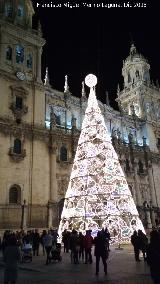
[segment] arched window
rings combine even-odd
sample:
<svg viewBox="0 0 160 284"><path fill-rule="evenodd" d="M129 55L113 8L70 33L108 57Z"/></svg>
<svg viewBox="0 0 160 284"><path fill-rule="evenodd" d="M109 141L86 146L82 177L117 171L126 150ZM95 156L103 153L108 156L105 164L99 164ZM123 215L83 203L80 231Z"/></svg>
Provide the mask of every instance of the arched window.
<svg viewBox="0 0 160 284"><path fill-rule="evenodd" d="M20 18L23 17L23 7L22 6L18 6L17 12L17 16Z"/></svg>
<svg viewBox="0 0 160 284"><path fill-rule="evenodd" d="M12 60L12 49L9 45L6 49L6 59L10 61Z"/></svg>
<svg viewBox="0 0 160 284"><path fill-rule="evenodd" d="M6 17L12 17L13 11L13 9L11 5L9 4L8 3L5 7L5 13Z"/></svg>
<svg viewBox="0 0 160 284"><path fill-rule="evenodd" d="M131 77L129 72L128 74L128 83L132 82L131 81Z"/></svg>
<svg viewBox="0 0 160 284"><path fill-rule="evenodd" d="M14 185L10 188L9 193L9 203L12 204L20 204L21 202L21 190L20 186L16 185Z"/></svg>
<svg viewBox="0 0 160 284"><path fill-rule="evenodd" d="M135 73L137 79L139 76L139 71L137 69Z"/></svg>
<svg viewBox="0 0 160 284"><path fill-rule="evenodd" d="M13 148L14 153L19 154L21 154L21 140L19 139L15 139L14 142L14 150Z"/></svg>
<svg viewBox="0 0 160 284"><path fill-rule="evenodd" d="M139 169L139 173L144 173L143 162L142 164L141 160L139 160L138 165Z"/></svg>
<svg viewBox="0 0 160 284"><path fill-rule="evenodd" d="M61 125L61 116L60 115L56 115L55 113L56 123L57 125Z"/></svg>
<svg viewBox="0 0 160 284"><path fill-rule="evenodd" d="M23 63L24 59L24 47L20 45L17 45L16 48L16 63L19 63L17 64L22 63Z"/></svg>
<svg viewBox="0 0 160 284"><path fill-rule="evenodd" d="M60 160L63 161L67 161L67 150L63 145L60 150Z"/></svg>
<svg viewBox="0 0 160 284"><path fill-rule="evenodd" d="M30 54L28 54L27 59L27 68L32 69L32 55Z"/></svg>

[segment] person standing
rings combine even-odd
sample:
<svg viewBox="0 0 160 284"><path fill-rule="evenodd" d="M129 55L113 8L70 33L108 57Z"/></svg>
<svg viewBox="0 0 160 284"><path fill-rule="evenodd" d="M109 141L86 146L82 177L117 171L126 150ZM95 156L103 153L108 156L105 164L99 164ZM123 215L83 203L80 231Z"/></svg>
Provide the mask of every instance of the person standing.
<svg viewBox="0 0 160 284"><path fill-rule="evenodd" d="M99 231L97 235L98 236L94 238L95 251L94 255L95 253L96 259L96 275L100 274L99 273L99 269L100 257L102 260L104 268L104 272L106 276L107 274L107 264L108 252L107 241L105 237L104 233L105 232Z"/></svg>
<svg viewBox="0 0 160 284"><path fill-rule="evenodd" d="M17 280L18 276L18 263L20 260L20 251L17 244L17 241L14 235L10 235L7 240L6 247L5 245L3 258L4 260L4 284L15 284Z"/></svg>
<svg viewBox="0 0 160 284"><path fill-rule="evenodd" d="M39 248L40 240L40 236L37 229L35 229L35 232L33 234L33 253L34 257L36 254L38 257L39 253Z"/></svg>
<svg viewBox="0 0 160 284"><path fill-rule="evenodd" d="M147 248L147 263L150 267L151 278L153 279L153 283L155 284L159 284L160 282L160 264L159 266L160 260L160 236L159 232L158 232L154 230L150 234L150 243Z"/></svg>
<svg viewBox="0 0 160 284"><path fill-rule="evenodd" d="M43 238L43 242L46 252L47 257L46 260L46 264L47 266L50 262L50 253L52 248L52 244L53 238L50 231L48 231L48 232Z"/></svg>
<svg viewBox="0 0 160 284"><path fill-rule="evenodd" d="M92 261L92 251L91 253L93 242L93 237L91 236L91 232L92 231L88 230L87 229L86 234L84 237L84 241L85 255L85 264L89 263L88 262L88 260L91 265Z"/></svg>
<svg viewBox="0 0 160 284"><path fill-rule="evenodd" d="M138 263L140 261L139 257L140 249L139 237L138 236L137 231L134 231L132 236L131 237L131 242L134 248L135 258L135 259Z"/></svg>
<svg viewBox="0 0 160 284"><path fill-rule="evenodd" d="M146 260L146 252L148 244L148 239L146 235L141 231L143 230L138 230L139 245L139 247L143 254L143 258L145 262Z"/></svg>

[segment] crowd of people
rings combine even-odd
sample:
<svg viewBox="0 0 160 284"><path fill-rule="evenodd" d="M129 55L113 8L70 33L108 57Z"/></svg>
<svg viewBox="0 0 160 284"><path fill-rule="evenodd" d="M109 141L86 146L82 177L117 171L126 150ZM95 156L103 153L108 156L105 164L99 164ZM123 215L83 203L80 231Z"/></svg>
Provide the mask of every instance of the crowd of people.
<svg viewBox="0 0 160 284"><path fill-rule="evenodd" d="M103 228L102 230L98 232L97 237L93 238L90 230L87 230L85 235L84 235L80 232L78 233L75 229L71 232L70 232L66 230L62 233L62 241L64 245L64 252L68 253L70 249L71 253L71 262L78 265L81 259L85 264L91 264L92 262L92 246L94 246L94 254L96 258L96 275L98 275L99 271L99 265L100 259L101 257L104 267L104 273L107 274L107 263L106 261L108 257L109 251L109 246L110 234L106 227L105 231Z"/></svg>
<svg viewBox="0 0 160 284"><path fill-rule="evenodd" d="M131 242L134 248L134 250L135 258L136 262L140 262L140 252L142 252L144 261L146 261L150 268L151 277L153 280L154 284L160 284L160 268L159 264L160 258L160 229L153 228L153 229L150 233L150 243L147 237L142 231L143 230L134 231L132 236L131 237Z"/></svg>
<svg viewBox="0 0 160 284"><path fill-rule="evenodd" d="M52 257L51 257L53 249L58 243L58 234L57 230L45 230L40 234L37 229L34 230L30 230L26 232L20 231L13 232L9 230L5 231L2 240L0 238L0 248L2 249L2 253L5 265L4 276L4 284L15 284L17 280L18 264L22 259L22 252L31 248L34 256L39 256L40 247L41 245L41 250L46 257L46 266L51 262ZM104 267L104 273L107 274L107 261L109 250L109 245L110 235L107 229L103 229L98 232L97 236L93 238L90 230L87 230L85 235L72 229L72 232L65 230L62 234L62 242L64 246L64 253L70 253L71 259L71 263L78 264L82 261L86 264L91 264L93 256L92 255L92 248L94 245L94 254L96 258L96 276L99 272L99 263L101 257Z"/></svg>
<svg viewBox="0 0 160 284"><path fill-rule="evenodd" d="M8 230L4 232L3 239L0 238L0 249L1 249L5 266L4 273L4 284L15 284L17 280L18 262L22 261L22 252L29 248L32 250L33 256L39 256L40 250L46 258L45 264L47 265L51 262L53 249L58 246L58 234L57 230L45 230L40 234L37 229L33 230L30 230L26 232L22 231L13 232ZM98 232L96 237L92 237L91 230L87 230L85 234L82 233L75 230L69 231L65 230L62 234L62 240L64 253L70 253L71 263L76 265L80 263L88 264L92 264L93 260L92 247L94 247L94 254L96 261L95 274L99 275L99 264L101 259L103 264L104 272L107 275L107 260L109 255L110 247L109 249L110 234L107 228ZM160 253L160 230L153 229L150 234L149 241L146 235L141 230L135 231L131 237L131 242L134 248L135 260L136 262L140 262L140 252L142 252L144 261L150 266L151 276L153 280L154 284L160 284L160 271L159 267ZM61 261L60 255L58 259Z"/></svg>

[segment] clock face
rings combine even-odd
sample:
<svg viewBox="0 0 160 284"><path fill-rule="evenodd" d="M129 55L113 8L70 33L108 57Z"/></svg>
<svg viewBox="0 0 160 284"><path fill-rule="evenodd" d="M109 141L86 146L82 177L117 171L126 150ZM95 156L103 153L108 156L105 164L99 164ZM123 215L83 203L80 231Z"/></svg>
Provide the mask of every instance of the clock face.
<svg viewBox="0 0 160 284"><path fill-rule="evenodd" d="M25 81L25 74L23 72L19 71L16 73L16 75L18 79L23 81L24 79Z"/></svg>

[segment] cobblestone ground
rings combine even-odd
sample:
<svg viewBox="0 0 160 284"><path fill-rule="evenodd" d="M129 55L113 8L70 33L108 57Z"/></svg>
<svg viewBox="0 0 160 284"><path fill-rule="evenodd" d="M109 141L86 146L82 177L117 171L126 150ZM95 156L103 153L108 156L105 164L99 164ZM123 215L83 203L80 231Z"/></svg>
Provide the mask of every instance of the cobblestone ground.
<svg viewBox="0 0 160 284"><path fill-rule="evenodd" d="M137 263L134 260L134 255L131 247L126 247L122 250L116 250L112 247L111 250L108 262L108 275L104 276L102 264L100 266L100 271L99 276L95 276L95 258L91 265L82 263L75 265L70 262L70 254L62 254L63 259L61 263L54 263L47 266L45 264L45 256L34 257L32 263L24 264L20 264L19 271L19 279L18 284L84 284L102 284L106 283L115 284L152 284L150 276L148 266L141 257L141 262ZM3 283L3 265L1 261L0 268L0 283Z"/></svg>

